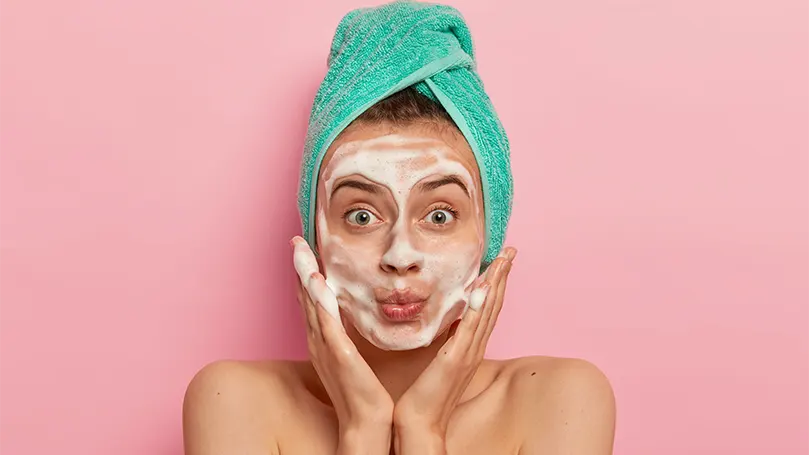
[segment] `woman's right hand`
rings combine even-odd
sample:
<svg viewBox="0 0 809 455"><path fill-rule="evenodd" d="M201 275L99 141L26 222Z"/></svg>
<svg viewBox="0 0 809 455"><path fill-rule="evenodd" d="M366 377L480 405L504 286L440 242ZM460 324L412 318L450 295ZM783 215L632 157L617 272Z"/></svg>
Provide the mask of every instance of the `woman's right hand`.
<svg viewBox="0 0 809 455"><path fill-rule="evenodd" d="M345 332L343 325L327 311L338 312L336 298L327 285L324 276L320 273L317 261L306 240L296 236L292 239L295 267L300 279L297 286L298 296L307 324L307 336L310 359L333 404L339 424L340 440L337 454L346 453L388 454L390 448L392 420L394 404L388 393Z"/></svg>

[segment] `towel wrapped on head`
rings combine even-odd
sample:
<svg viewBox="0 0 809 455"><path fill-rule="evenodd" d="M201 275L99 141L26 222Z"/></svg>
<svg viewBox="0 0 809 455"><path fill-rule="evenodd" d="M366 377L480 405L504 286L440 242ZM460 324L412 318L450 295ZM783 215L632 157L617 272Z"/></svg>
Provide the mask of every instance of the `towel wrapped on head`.
<svg viewBox="0 0 809 455"><path fill-rule="evenodd" d="M508 139L491 102L476 71L472 38L461 14L454 8L444 5L405 1L397 1L377 7L356 9L345 15L337 27L328 60L328 71L316 95L309 122L299 183L298 202L303 228L303 236L316 252L315 218L317 178L324 155L337 136L354 120L374 104L391 95L410 86L444 107L469 144L475 156L481 176L486 232L486 243L482 266L492 263L502 248L512 205L513 185L510 164Z"/></svg>

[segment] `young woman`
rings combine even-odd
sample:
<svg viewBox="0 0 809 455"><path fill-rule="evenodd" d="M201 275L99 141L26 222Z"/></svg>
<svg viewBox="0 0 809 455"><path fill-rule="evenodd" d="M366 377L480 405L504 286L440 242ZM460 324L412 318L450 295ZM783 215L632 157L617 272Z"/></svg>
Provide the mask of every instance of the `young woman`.
<svg viewBox="0 0 809 455"><path fill-rule="evenodd" d="M502 236L495 231L510 209L510 174L507 159L493 159L491 153L508 153L483 137L481 123L492 117L471 115L470 101L440 82L445 67L430 75L427 85L413 85L382 97L358 89L357 96L378 97L341 128L323 127L323 106L362 101L327 98L329 74L315 102L303 172L301 206L305 235L291 240L291 256L299 276L298 299L305 316L310 356L309 361L217 362L204 368L189 384L184 407L184 434L186 455L253 454L465 454L561 454L600 455L612 452L615 408L611 386L598 369L583 360L540 357L485 361L483 355L505 297L508 275L517 259L514 247L499 248ZM329 72L340 66L340 53L361 35L369 47L368 34L353 35L347 30L375 30L382 17L411 34L420 27L458 34L458 24L447 28L447 11L405 1L361 12L372 16L366 24L350 13L338 28ZM512 296L511 305L534 304L522 296ZM392 41L395 52L405 52L404 38ZM438 30L424 23L437 18Z"/></svg>

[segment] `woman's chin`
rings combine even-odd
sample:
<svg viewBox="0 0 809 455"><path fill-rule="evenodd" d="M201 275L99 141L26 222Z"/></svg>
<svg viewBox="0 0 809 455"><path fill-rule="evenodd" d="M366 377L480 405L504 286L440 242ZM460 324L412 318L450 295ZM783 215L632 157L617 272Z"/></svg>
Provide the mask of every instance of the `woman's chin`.
<svg viewBox="0 0 809 455"><path fill-rule="evenodd" d="M463 312L464 304L452 306L444 315L435 315L433 319L395 322L390 320L382 315L368 315L364 318L356 317L349 311L343 311L343 322L347 329L349 325L363 338L379 349L387 351L402 351L418 349L429 346L438 338L446 332L453 322L459 319Z"/></svg>
<svg viewBox="0 0 809 455"><path fill-rule="evenodd" d="M378 323L376 327L365 330L357 328L361 335L379 349L390 351L397 351L412 350L427 347L441 335L445 332L456 318L449 314L442 318L441 324L429 323L392 324L384 322Z"/></svg>
<svg viewBox="0 0 809 455"><path fill-rule="evenodd" d="M426 347L432 342L434 336L428 328L417 324L392 324L383 322L370 330L360 330L360 333L375 346L380 349L390 351L398 351L411 350Z"/></svg>

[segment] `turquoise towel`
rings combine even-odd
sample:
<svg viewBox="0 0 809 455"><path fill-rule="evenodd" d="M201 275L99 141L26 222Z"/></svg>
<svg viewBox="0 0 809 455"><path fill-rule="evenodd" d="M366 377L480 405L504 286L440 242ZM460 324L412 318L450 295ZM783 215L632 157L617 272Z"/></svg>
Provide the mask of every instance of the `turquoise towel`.
<svg viewBox="0 0 809 455"><path fill-rule="evenodd" d="M377 7L356 9L345 15L337 27L328 61L328 71L316 95L310 117L299 184L298 201L303 227L303 236L315 250L315 200L317 180L323 156L338 134L365 110L386 97L410 86L444 106L467 140L476 157L481 176L487 236L483 267L492 262L502 247L512 205L513 188L507 136L476 72L472 39L465 21L457 10L449 6L408 1L397 1Z"/></svg>

